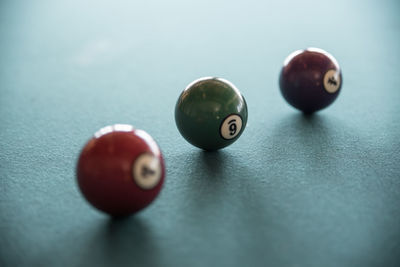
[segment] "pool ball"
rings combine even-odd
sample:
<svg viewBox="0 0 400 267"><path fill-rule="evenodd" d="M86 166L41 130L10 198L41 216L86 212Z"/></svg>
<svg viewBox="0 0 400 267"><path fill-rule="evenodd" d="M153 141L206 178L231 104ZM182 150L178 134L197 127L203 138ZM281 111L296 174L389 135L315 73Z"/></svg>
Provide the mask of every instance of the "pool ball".
<svg viewBox="0 0 400 267"><path fill-rule="evenodd" d="M182 136L190 143L195 146L205 150L215 150L223 148L231 144L237 140L245 128L248 116L246 101L237 88L230 82L220 78L206 77L194 81L185 88L178 98L175 109L175 119L177 127Z"/></svg>
<svg viewBox="0 0 400 267"><path fill-rule="evenodd" d="M334 57L322 49L314 48L307 48L309 49L295 51L287 57L281 70L279 80L280 90L284 98L289 104L305 113L311 113L322 109L330 105L337 97L339 93L343 82L342 77L341 70L338 63Z"/></svg>
<svg viewBox="0 0 400 267"><path fill-rule="evenodd" d="M162 154L158 146L151 136L142 130L134 129L131 125L118 124L105 127L96 132L93 136L83 148L80 154L77 165L77 181L80 189L86 200L99 210L114 216L124 216L132 214L146 207L154 200L161 190L164 181L165 173L165 167Z"/></svg>

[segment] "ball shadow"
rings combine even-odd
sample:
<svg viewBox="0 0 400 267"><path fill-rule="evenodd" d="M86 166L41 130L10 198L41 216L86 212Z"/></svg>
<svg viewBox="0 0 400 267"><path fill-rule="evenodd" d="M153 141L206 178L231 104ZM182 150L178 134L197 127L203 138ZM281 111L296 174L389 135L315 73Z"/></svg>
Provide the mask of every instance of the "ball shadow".
<svg viewBox="0 0 400 267"><path fill-rule="evenodd" d="M130 265L151 266L158 266L161 262L158 256L159 252L150 227L148 225L144 219L137 215L127 217L113 217L107 218L99 224L97 231L93 235L90 245L90 254L100 258L96 260L105 263L105 265L116 266Z"/></svg>
<svg viewBox="0 0 400 267"><path fill-rule="evenodd" d="M184 197L185 201L184 209L185 217L189 222L193 223L194 232L200 240L207 237L207 242L218 243L221 236L229 236L230 242L243 242L243 250L262 259L266 255L264 249L274 247L274 242L265 237L275 234L275 220L276 208L270 198L268 184L267 172L261 165L255 167L257 155L254 151L249 151L253 154L252 158L238 150L234 151L228 149L211 152L199 151L192 155L192 161L193 174L188 178ZM259 247L260 242L264 247ZM235 258L236 254L231 256Z"/></svg>
<svg viewBox="0 0 400 267"><path fill-rule="evenodd" d="M313 177L331 177L338 173L340 166L340 157L338 153L341 145L337 140L339 135L343 135L340 128L341 124L326 115L317 113L310 114L298 113L294 113L283 118L272 130L272 134L266 139L267 149L263 152L268 161L273 162L275 167L272 171L277 176L286 180L296 177L300 179L307 179Z"/></svg>
<svg viewBox="0 0 400 267"><path fill-rule="evenodd" d="M195 217L203 217L200 219L207 219L206 213L214 214L219 213L222 209L226 211L231 210L230 216L235 217L236 221L240 221L241 217L236 218L235 214L252 214L254 210L262 211L267 215L268 206L266 202L263 202L263 193L260 189L260 183L264 183L263 177L260 177L260 168L250 166L251 159L239 153L231 153L228 151L221 150L212 152L204 151L199 151L192 156L192 174L187 181L187 188L184 192L186 195L186 204ZM252 206L252 210L248 209L247 204L250 202Z"/></svg>
<svg viewBox="0 0 400 267"><path fill-rule="evenodd" d="M205 200L204 195L209 199L218 198L224 192L227 180L226 174L229 163L229 156L223 151L206 151L200 150L190 156L191 167L190 175L187 180L188 191L192 200L201 202Z"/></svg>
<svg viewBox="0 0 400 267"><path fill-rule="evenodd" d="M195 167L203 169L201 170L206 172L205 178L208 179L224 179L223 173L226 166L225 166L229 156L223 151L218 150L216 151L200 151L197 155L197 160L200 164Z"/></svg>

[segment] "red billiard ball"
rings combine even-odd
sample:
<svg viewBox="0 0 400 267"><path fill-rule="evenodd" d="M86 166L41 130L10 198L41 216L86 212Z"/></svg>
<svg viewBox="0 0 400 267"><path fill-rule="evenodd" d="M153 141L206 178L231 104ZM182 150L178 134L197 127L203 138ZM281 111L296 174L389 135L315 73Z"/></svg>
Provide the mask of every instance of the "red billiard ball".
<svg viewBox="0 0 400 267"><path fill-rule="evenodd" d="M322 109L330 105L337 97L340 91L343 81L340 66L334 57L322 49L314 48L307 48L309 49L295 51L287 57L281 70L280 74L279 83L281 92L284 98L289 104L305 113L311 113Z"/></svg>
<svg viewBox="0 0 400 267"><path fill-rule="evenodd" d="M163 185L165 174L165 166L162 154L158 146L151 136L144 131L135 129L129 125L116 124L118 125L108 126L101 129L89 140L82 150L77 163L77 182L82 193L89 203L98 209L113 216L125 216L136 212L148 206L158 195Z"/></svg>

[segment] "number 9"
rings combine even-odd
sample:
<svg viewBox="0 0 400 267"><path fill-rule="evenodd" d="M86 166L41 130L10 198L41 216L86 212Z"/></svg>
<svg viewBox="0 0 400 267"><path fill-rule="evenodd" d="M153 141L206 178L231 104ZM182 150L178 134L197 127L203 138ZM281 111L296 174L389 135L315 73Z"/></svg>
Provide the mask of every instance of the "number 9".
<svg viewBox="0 0 400 267"><path fill-rule="evenodd" d="M234 135L236 133L237 129L236 120L231 120L229 123L229 125L230 135Z"/></svg>

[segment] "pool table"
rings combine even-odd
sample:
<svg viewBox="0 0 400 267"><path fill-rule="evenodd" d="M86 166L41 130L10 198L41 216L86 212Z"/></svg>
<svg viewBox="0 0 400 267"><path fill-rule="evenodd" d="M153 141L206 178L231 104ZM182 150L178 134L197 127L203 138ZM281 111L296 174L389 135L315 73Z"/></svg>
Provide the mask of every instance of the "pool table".
<svg viewBox="0 0 400 267"><path fill-rule="evenodd" d="M400 4L397 0L302 0L238 1L234 0L198 1L169 0L127 1L12 1L4 0L0 5L0 266L166 266L202 266L351 267L400 266ZM76 181L76 164L81 149L98 129L117 123L130 124L149 133L161 148L166 163L166 178L162 191L151 205L132 216L116 219L98 211L83 198ZM237 142L221 150L209 152L193 147L179 134L174 117L175 104L182 90L194 80L206 76L221 77L235 84L248 102L248 124ZM312 115L304 115L290 106L280 94L279 75L285 58L294 50L316 47L326 50L336 58L342 68L343 82L340 94L332 105Z"/></svg>

